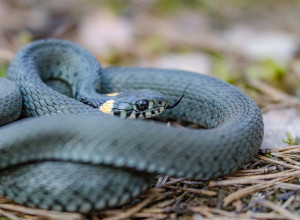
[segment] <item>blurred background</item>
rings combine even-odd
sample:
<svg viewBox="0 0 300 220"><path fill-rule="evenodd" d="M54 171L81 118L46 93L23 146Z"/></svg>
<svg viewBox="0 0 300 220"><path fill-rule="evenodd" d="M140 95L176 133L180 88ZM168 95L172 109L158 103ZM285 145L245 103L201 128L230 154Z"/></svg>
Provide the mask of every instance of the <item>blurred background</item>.
<svg viewBox="0 0 300 220"><path fill-rule="evenodd" d="M275 105L287 106L295 104L300 93L300 49L299 45L300 33L300 1L294 0L269 0L259 1L241 0L113 0L106 1L88 0L50 0L46 1L32 0L0 0L0 75L4 76L9 62L20 47L34 40L44 38L55 38L68 39L78 43L92 52L104 67L113 65L144 66L190 70L220 78L239 87L255 99L264 112L271 109Z"/></svg>

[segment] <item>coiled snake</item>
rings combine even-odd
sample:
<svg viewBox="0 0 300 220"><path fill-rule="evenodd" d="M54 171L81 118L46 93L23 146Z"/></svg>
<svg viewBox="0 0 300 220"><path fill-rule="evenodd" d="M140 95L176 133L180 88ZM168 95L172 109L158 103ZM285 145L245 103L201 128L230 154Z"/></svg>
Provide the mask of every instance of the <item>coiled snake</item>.
<svg viewBox="0 0 300 220"><path fill-rule="evenodd" d="M148 68L117 67L102 69L94 57L84 49L71 42L59 40L41 40L28 45L19 51L9 67L7 76L11 81L0 79L0 112L2 116L0 123L5 124L18 118L22 107L22 116L35 116L50 115L50 117L37 117L20 120L0 127L0 194L21 204L38 208L68 211L76 211L84 213L94 209L101 209L122 204L145 189L155 174L159 173L171 176L194 178L209 178L223 175L236 170L250 160L259 150L263 135L263 123L260 110L251 98L236 88L220 80L203 75L185 71ZM131 90L139 90L155 96L162 94L170 100L176 100L188 86L185 96L176 107L163 112L159 117L165 119L175 119L200 125L209 129L187 129L175 127L168 127L161 123L152 121L123 119L108 115L84 103L99 104L96 99L88 98L98 96L106 102L104 112L115 108L115 101L106 101L117 94L100 96L97 91L107 94L115 92L139 94ZM159 108L167 106L167 101L162 98L150 103L142 101L138 103L141 108L154 104L161 105L151 113L156 114ZM65 88L64 95L50 88L52 80L58 80L57 89ZM131 112L136 108L123 103L122 108L131 110L127 117L140 117ZM74 97L82 101L78 101L65 95ZM118 115L127 114L118 111Z"/></svg>

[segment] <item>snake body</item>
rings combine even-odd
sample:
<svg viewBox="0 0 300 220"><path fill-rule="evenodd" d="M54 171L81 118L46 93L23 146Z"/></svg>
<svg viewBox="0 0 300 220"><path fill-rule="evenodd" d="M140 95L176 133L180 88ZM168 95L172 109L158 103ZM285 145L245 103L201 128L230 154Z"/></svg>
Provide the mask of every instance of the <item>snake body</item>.
<svg viewBox="0 0 300 220"><path fill-rule="evenodd" d="M94 209L102 209L122 204L146 189L153 176L158 173L179 177L196 178L209 178L223 175L236 170L252 159L259 149L263 138L263 123L260 111L254 101L244 93L230 84L211 77L186 71L149 68L117 67L102 69L94 57L88 52L76 44L60 40L42 40L30 44L19 51L10 66L7 75L10 80L15 82L22 96L22 116L49 116L24 119L0 127L0 194L21 204L33 207L63 211L74 211L86 213ZM161 123L143 120L126 120L107 115L72 98L55 91L43 82L64 74L64 72L74 72L73 76L69 76L63 83L68 85L70 95L76 98L97 91L103 93L119 92L125 90L149 89L162 93L170 100L174 100L180 96L188 84L188 88L182 101L174 108L166 111L158 117L165 119L172 119L190 122L206 127L208 129L186 129L175 127L168 127ZM18 89L5 79L0 79L0 112L7 114L7 104L2 100L10 100L11 112L8 118L12 120L17 118L21 108ZM99 81L98 85L93 84L95 77ZM75 92L83 88L85 91Z"/></svg>

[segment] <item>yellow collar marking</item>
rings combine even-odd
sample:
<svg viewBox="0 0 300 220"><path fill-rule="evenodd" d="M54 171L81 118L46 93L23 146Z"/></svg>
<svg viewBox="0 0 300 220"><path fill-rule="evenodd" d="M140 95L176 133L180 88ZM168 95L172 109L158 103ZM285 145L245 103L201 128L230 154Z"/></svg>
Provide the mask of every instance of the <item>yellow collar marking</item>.
<svg viewBox="0 0 300 220"><path fill-rule="evenodd" d="M108 114L112 114L112 109L114 104L114 100L110 100L106 102L98 109L101 111Z"/></svg>
<svg viewBox="0 0 300 220"><path fill-rule="evenodd" d="M109 96L117 96L119 94L117 93L109 93L105 95Z"/></svg>

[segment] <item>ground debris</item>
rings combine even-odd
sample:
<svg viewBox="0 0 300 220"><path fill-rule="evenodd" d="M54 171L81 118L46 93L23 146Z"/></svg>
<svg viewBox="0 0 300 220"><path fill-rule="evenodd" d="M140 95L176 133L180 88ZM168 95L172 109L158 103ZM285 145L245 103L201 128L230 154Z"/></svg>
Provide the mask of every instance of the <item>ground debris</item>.
<svg viewBox="0 0 300 220"><path fill-rule="evenodd" d="M130 213L131 210L140 210L136 212L131 212L131 218L138 219L142 218L155 219L261 219L299 219L300 209L300 186L299 182L300 172L300 168L298 160L300 155L300 146L293 146L283 149L273 149L266 155L258 155L249 167L249 169L240 170L221 179L220 178L208 181L195 181L182 178L173 178L165 176L157 176L157 183L144 194L141 202L130 208L122 209L123 208L107 211L99 212L100 216L112 218L122 217L126 213ZM261 162L254 169L251 165L258 164L257 161ZM278 166L282 166L281 170Z"/></svg>
<svg viewBox="0 0 300 220"><path fill-rule="evenodd" d="M174 178L167 176L157 176L156 181L152 183L150 188L136 199L125 205L117 208L95 212L87 217L94 220L101 219L193 219L295 219L299 219L300 211L300 186L299 182L300 172L299 160L300 154L300 145L283 148L275 148L267 152L267 154L259 153L247 167L247 169L243 169L224 177L210 180L190 180L183 178ZM8 219L83 219L86 217L76 213L67 213L36 209L29 208L14 204L5 198L1 198L0 203L0 214Z"/></svg>

